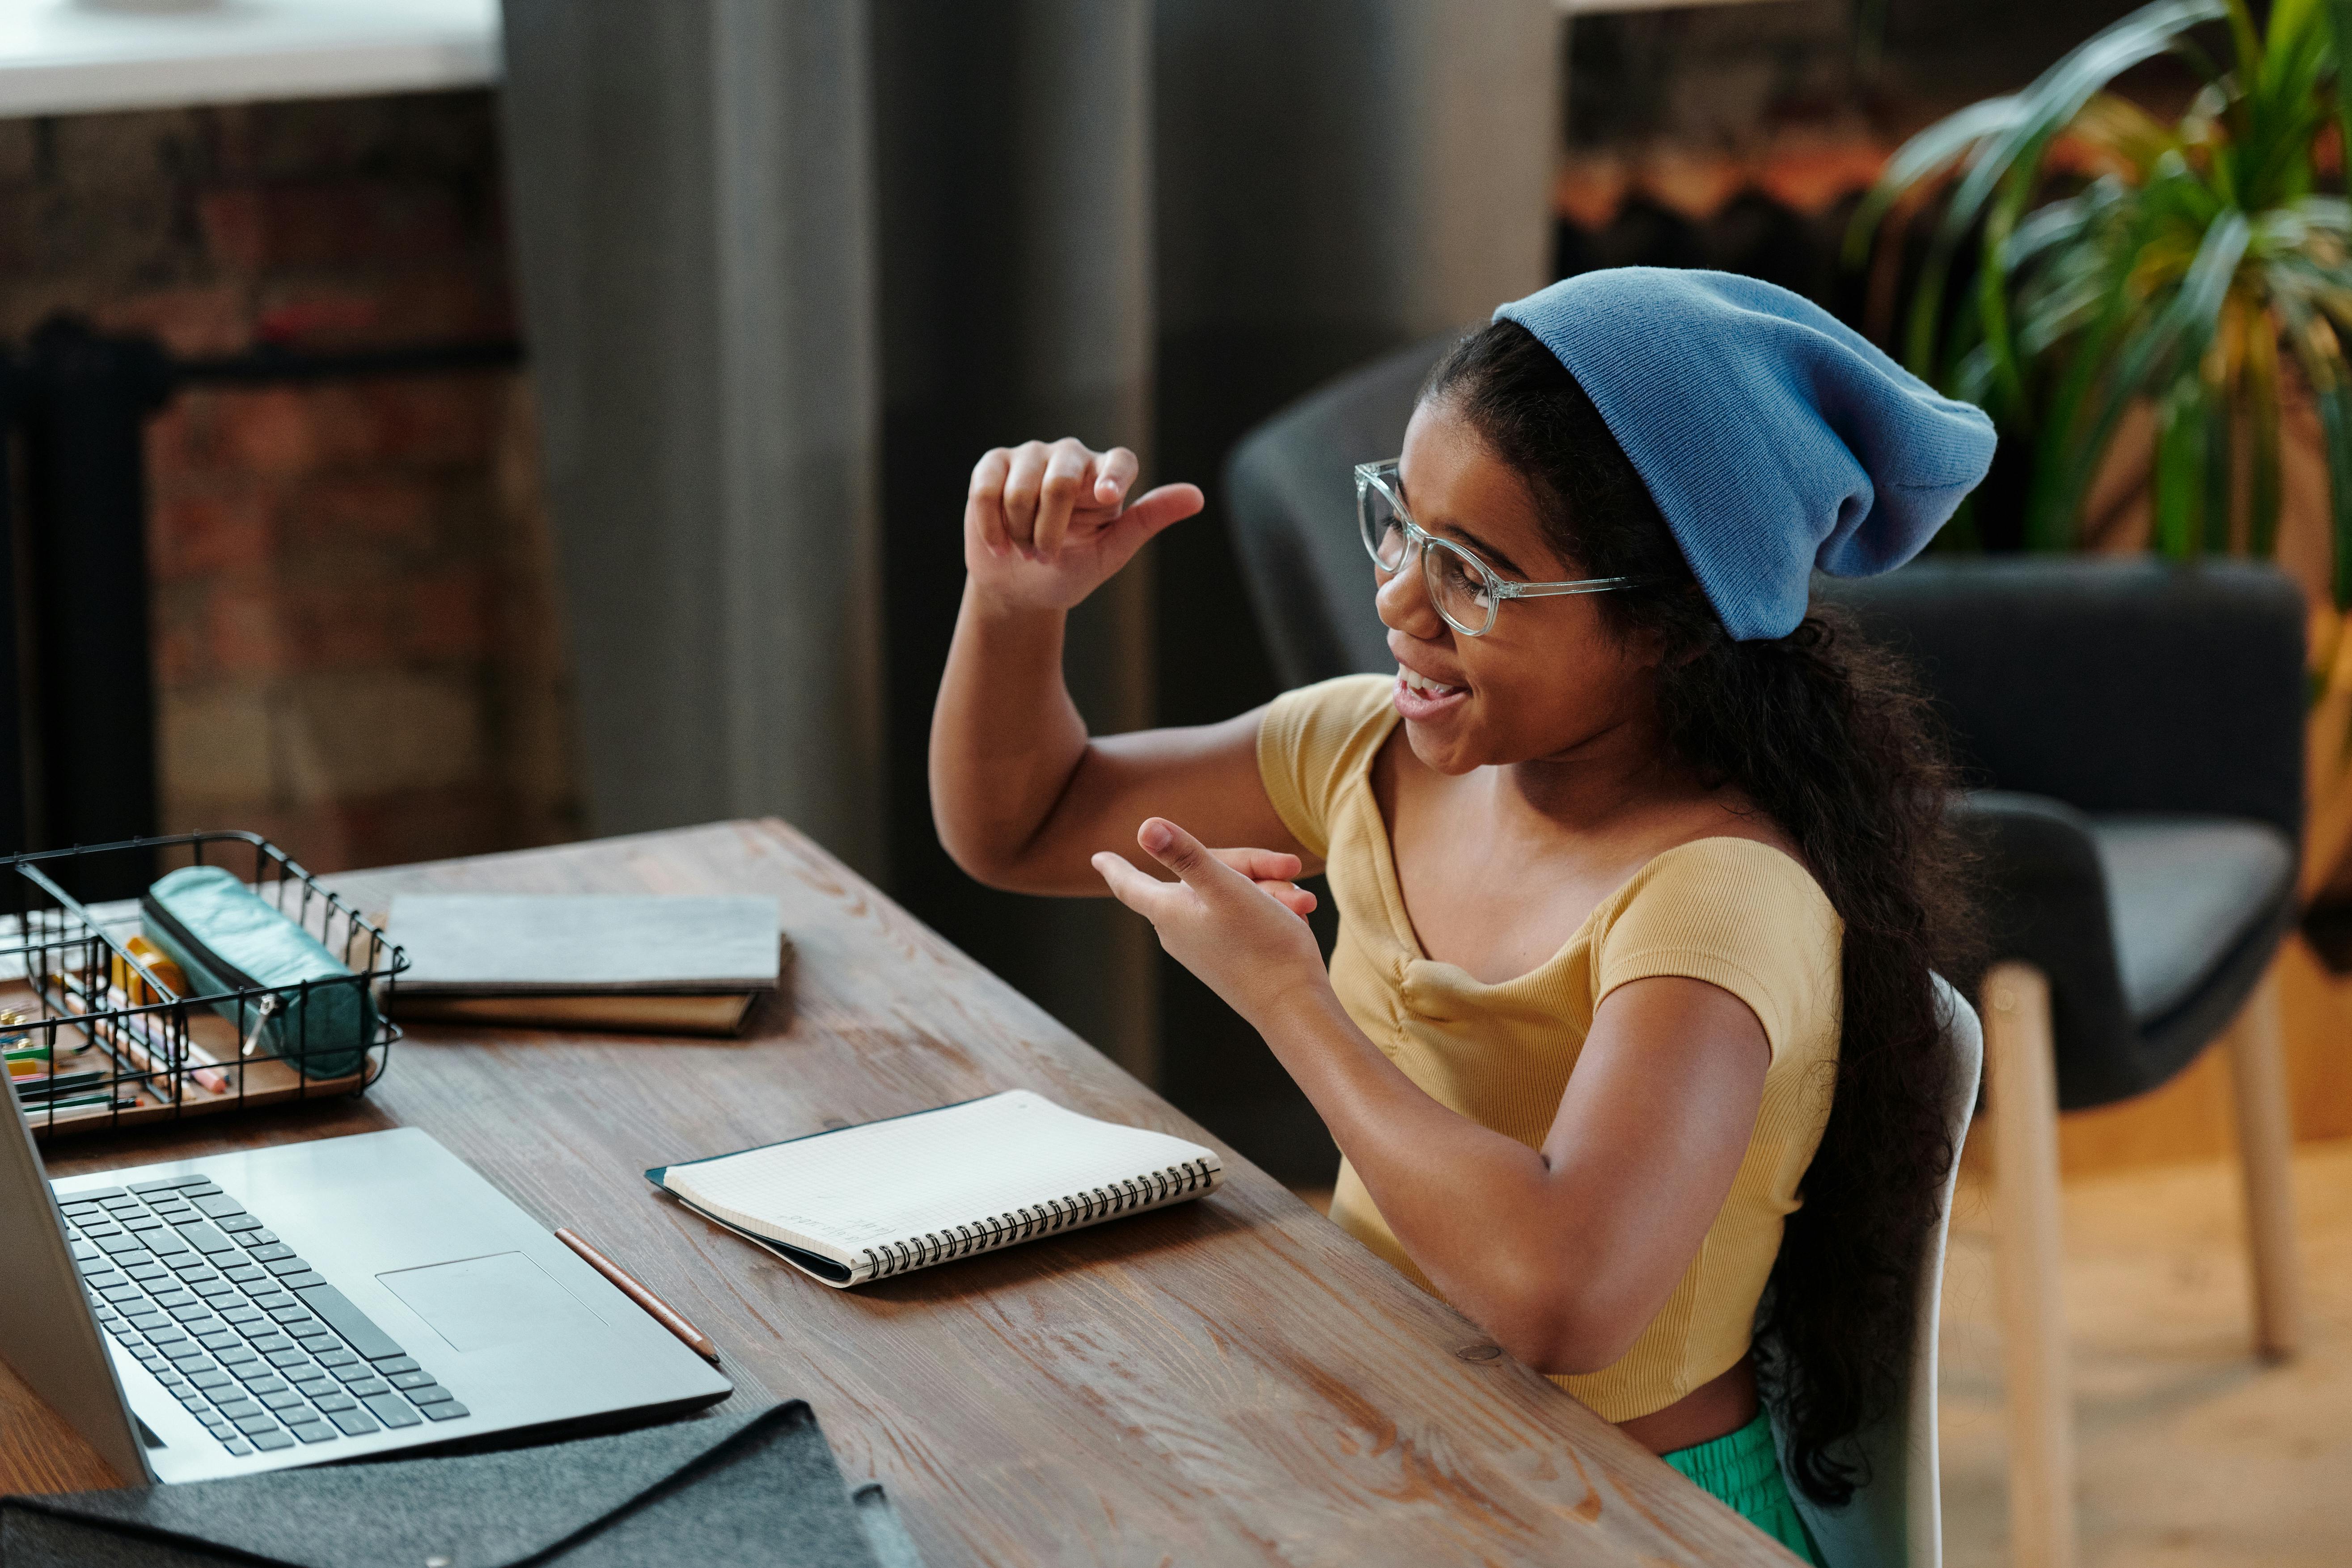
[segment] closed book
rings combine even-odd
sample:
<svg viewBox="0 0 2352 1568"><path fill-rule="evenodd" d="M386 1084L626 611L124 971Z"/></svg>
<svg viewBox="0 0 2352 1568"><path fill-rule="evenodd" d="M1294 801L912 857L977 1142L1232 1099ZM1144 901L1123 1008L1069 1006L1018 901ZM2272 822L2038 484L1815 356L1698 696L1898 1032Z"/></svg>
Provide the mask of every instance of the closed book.
<svg viewBox="0 0 2352 1568"><path fill-rule="evenodd" d="M790 946L780 931L777 900L757 896L418 894L394 898L386 925L410 963L393 990L392 1011L405 1020L725 1035L740 1030L758 995L777 988Z"/></svg>

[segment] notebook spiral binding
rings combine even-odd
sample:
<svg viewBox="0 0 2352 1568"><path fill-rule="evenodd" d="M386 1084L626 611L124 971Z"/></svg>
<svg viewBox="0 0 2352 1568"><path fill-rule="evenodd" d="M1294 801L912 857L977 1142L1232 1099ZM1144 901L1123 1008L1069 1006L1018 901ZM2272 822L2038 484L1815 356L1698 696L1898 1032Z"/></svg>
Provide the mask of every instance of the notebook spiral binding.
<svg viewBox="0 0 2352 1568"><path fill-rule="evenodd" d="M1106 1187L1100 1187L916 1238L912 1242L863 1249L859 1283L886 1279L896 1274L1017 1244L1029 1239L1171 1204L1215 1190L1223 1182L1222 1163L1212 1154Z"/></svg>

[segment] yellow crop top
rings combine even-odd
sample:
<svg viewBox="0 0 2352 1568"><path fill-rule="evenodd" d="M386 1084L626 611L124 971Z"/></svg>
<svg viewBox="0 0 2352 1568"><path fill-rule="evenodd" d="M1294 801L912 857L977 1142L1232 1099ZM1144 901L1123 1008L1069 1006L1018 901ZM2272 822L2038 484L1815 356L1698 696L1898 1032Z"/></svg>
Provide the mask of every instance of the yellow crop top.
<svg viewBox="0 0 2352 1568"><path fill-rule="evenodd" d="M1358 675L1286 693L1268 709L1257 739L1260 775L1278 815L1302 844L1324 859L1340 925L1330 973L1335 993L1353 1020L1415 1083L1449 1108L1535 1148L1547 1136L1599 1003L1616 986L1650 975L1697 977L1740 997L1762 1023L1771 1052L1759 1118L1734 1185L1673 1294L1622 1360L1600 1372L1552 1379L1610 1421L1622 1423L1664 1408L1732 1367L1748 1349L1756 1309L1828 1115L1840 1037L1842 923L1817 883L1788 855L1751 840L1709 837L1659 854L1594 910L1563 949L1534 971L1493 986L1423 954L1404 910L1386 826L1370 781L1370 763L1396 724L1390 677ZM1433 1289L1399 1244L1350 1166L1341 1162L1330 1217L1426 1289Z"/></svg>

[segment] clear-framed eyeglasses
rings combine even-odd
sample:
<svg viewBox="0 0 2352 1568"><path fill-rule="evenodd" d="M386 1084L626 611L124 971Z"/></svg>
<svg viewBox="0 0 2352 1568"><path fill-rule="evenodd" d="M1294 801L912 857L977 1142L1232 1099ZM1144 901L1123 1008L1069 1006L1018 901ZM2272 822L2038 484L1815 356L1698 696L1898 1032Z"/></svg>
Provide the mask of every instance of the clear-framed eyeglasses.
<svg viewBox="0 0 2352 1568"><path fill-rule="evenodd" d="M1506 599L1594 594L1643 585L1648 578L1620 576L1549 583L1527 583L1506 580L1465 546L1426 532L1412 521L1402 499L1397 459L1355 467L1358 514L1362 542L1383 580L1402 569L1415 551L1420 554L1425 587L1434 606L1449 625L1467 637L1482 637L1492 629L1502 602Z"/></svg>

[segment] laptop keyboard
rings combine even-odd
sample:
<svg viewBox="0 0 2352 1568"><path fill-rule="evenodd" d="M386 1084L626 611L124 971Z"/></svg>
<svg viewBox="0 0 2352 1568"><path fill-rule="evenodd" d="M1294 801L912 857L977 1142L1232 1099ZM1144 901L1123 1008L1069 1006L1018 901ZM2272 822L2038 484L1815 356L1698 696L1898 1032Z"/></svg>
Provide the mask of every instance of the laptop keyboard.
<svg viewBox="0 0 2352 1568"><path fill-rule="evenodd" d="M236 1457L465 1418L470 1412L352 1302L208 1177L182 1176L59 1196L78 1267L103 1329L141 1363Z"/></svg>

